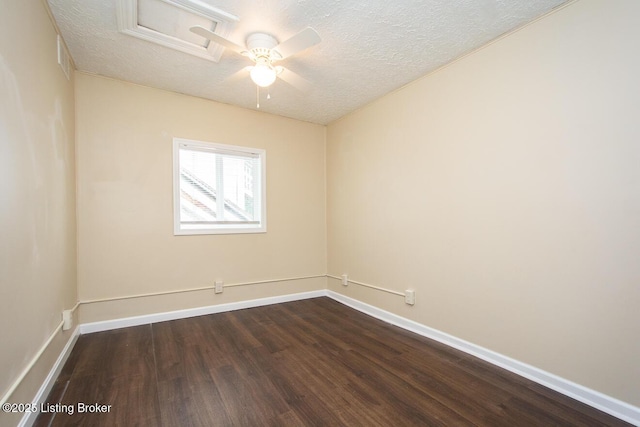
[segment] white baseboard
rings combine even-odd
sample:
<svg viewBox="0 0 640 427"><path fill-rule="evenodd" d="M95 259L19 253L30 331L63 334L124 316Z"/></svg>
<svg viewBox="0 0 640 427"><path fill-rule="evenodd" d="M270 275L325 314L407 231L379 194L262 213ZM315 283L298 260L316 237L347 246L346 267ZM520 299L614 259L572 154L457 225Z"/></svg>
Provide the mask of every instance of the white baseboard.
<svg viewBox="0 0 640 427"><path fill-rule="evenodd" d="M39 409L45 401L52 389L74 346L80 334L80 326L77 326L74 330L43 383L32 401ZM31 426L35 421L40 412L25 413L18 425L20 427Z"/></svg>
<svg viewBox="0 0 640 427"><path fill-rule="evenodd" d="M280 303L325 296L327 295L325 290L318 290L306 292L277 296L202 307L131 317L119 319L95 322L80 325L80 332L84 334L128 327L199 316L243 309Z"/></svg>
<svg viewBox="0 0 640 427"><path fill-rule="evenodd" d="M327 289L326 295L331 298L341 303L371 316L420 335L437 341L467 353L533 381L634 425L640 426L640 408L601 393L524 363L429 327Z"/></svg>

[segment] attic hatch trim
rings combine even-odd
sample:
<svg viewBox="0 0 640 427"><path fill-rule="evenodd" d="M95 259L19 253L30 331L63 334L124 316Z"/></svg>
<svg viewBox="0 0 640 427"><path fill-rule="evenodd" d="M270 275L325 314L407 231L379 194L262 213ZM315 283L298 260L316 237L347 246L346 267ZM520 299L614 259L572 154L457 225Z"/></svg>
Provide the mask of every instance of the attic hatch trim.
<svg viewBox="0 0 640 427"><path fill-rule="evenodd" d="M206 47L166 34L162 33L140 25L138 21L138 0L117 0L116 7L118 30L122 33L147 41L214 62L218 62L223 51L224 47L216 43L209 43ZM234 25L239 21L238 17L196 0L154 0L160 1L183 10L196 16L205 18L215 24L215 33L228 38Z"/></svg>

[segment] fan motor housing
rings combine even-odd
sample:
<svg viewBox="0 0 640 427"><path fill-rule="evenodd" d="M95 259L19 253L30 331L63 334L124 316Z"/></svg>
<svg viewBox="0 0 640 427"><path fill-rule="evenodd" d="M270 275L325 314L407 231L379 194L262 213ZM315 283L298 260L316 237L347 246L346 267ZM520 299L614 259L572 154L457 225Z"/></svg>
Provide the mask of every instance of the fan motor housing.
<svg viewBox="0 0 640 427"><path fill-rule="evenodd" d="M262 33L252 33L247 37L246 42L248 49L252 51L255 49L272 49L279 44L276 38L268 34Z"/></svg>

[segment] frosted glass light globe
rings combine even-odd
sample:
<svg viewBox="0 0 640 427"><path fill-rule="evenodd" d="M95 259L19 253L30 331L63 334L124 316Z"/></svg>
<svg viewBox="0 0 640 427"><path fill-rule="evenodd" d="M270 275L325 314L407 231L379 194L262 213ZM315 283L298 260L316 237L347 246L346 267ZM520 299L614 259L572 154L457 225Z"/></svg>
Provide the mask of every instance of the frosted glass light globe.
<svg viewBox="0 0 640 427"><path fill-rule="evenodd" d="M257 85L261 87L267 87L274 83L276 79L277 72L270 64L264 63L258 63L252 68L250 72L250 76L253 82Z"/></svg>

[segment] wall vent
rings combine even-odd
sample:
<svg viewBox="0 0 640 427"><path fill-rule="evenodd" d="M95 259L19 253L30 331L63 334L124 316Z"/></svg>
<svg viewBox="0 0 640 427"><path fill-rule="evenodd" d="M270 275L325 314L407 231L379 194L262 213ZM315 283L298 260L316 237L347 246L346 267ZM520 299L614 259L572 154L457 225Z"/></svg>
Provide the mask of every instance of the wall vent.
<svg viewBox="0 0 640 427"><path fill-rule="evenodd" d="M67 79L70 80L70 70L71 64L69 55L64 43L60 35L57 35L57 53L58 63L62 69Z"/></svg>

